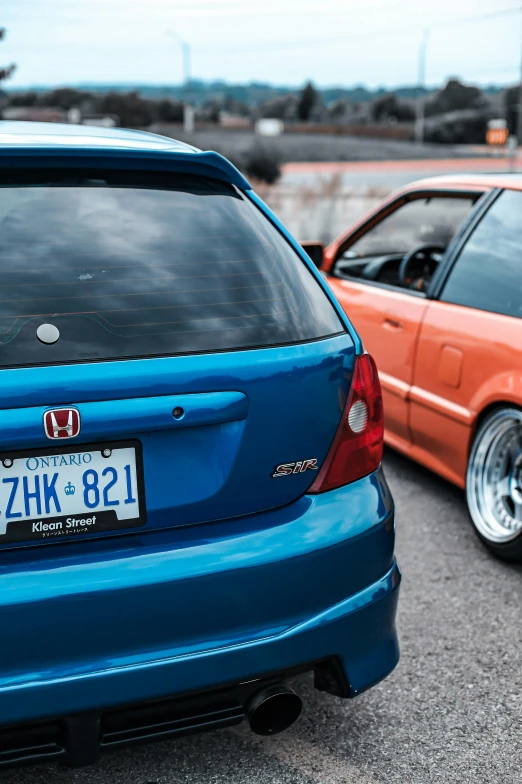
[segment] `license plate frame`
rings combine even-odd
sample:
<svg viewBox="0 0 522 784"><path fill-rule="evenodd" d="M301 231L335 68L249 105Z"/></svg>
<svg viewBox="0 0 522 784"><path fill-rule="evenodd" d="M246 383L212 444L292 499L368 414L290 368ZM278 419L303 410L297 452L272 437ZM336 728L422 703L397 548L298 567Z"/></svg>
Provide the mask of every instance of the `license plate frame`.
<svg viewBox="0 0 522 784"><path fill-rule="evenodd" d="M137 439L102 441L86 443L67 442L63 438L60 445L22 450L0 450L0 463L7 459L16 460L38 457L50 457L54 455L80 454L90 452L100 452L104 449L115 450L129 448L134 449L137 489L138 517L118 519L115 510L92 511L97 515L101 514L101 520L94 526L83 526L73 529L52 532L48 530L29 535L25 532L20 532L20 526L27 527L40 520L48 524L62 520L67 513L51 517L32 516L32 517L8 522L6 533L0 536L0 548L3 544L32 543L41 542L52 543L90 539L101 534L110 534L114 535L132 532L133 529L142 528L147 521L142 442ZM84 511L76 513L84 518L88 513Z"/></svg>

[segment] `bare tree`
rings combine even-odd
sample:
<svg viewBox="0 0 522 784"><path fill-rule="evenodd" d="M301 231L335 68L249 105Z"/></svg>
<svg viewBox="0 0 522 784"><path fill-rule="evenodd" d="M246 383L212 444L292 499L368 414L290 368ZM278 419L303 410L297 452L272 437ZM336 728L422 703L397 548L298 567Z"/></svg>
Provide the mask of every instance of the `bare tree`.
<svg viewBox="0 0 522 784"><path fill-rule="evenodd" d="M16 66L15 64L11 64L2 68L0 65L0 82L7 79L12 75L15 70ZM0 28L0 42L5 38L6 32L5 28Z"/></svg>

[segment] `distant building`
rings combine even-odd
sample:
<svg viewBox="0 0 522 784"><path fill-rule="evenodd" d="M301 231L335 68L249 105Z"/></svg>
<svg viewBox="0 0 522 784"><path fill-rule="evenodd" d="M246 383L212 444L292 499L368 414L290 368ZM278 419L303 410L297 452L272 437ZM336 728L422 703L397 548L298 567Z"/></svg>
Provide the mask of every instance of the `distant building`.
<svg viewBox="0 0 522 784"><path fill-rule="evenodd" d="M251 125L249 118L221 110L219 113L219 123L221 127L231 129L249 129Z"/></svg>
<svg viewBox="0 0 522 784"><path fill-rule="evenodd" d="M119 117L116 115L93 115L91 116L83 117L81 121L81 125L96 126L111 128L119 126Z"/></svg>
<svg viewBox="0 0 522 784"><path fill-rule="evenodd" d="M5 107L1 113L1 118L5 120L12 120L57 123L63 123L78 124L110 128L119 126L120 119L117 115L111 114L106 115L82 113L80 109L75 107L67 111L58 107L29 107L17 106L15 107Z"/></svg>
<svg viewBox="0 0 522 784"><path fill-rule="evenodd" d="M14 120L63 123L67 121L67 112L59 107L15 107L7 107L2 110L2 119L7 120Z"/></svg>
<svg viewBox="0 0 522 784"><path fill-rule="evenodd" d="M110 128L119 126L120 122L119 116L114 114L108 114L106 115L83 112L79 107L72 107L67 113L67 121L71 124L77 124Z"/></svg>
<svg viewBox="0 0 522 784"><path fill-rule="evenodd" d="M255 130L257 135L268 136L272 137L281 135L284 131L284 124L283 120L276 118L261 118L256 121Z"/></svg>

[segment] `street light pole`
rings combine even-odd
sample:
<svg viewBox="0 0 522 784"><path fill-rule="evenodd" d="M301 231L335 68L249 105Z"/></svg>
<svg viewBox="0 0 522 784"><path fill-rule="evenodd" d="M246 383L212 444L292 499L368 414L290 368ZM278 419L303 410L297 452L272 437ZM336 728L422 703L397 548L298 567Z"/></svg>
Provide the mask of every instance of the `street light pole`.
<svg viewBox="0 0 522 784"><path fill-rule="evenodd" d="M522 48L521 51L520 74L519 100L518 101L518 112L517 131L518 147L522 147ZM522 6L520 10L522 13Z"/></svg>
<svg viewBox="0 0 522 784"><path fill-rule="evenodd" d="M427 49L430 32L430 29L424 29L418 51L418 81L416 103L415 140L417 144L422 144L424 140L424 97L422 92L425 82Z"/></svg>
<svg viewBox="0 0 522 784"><path fill-rule="evenodd" d="M166 34L176 39L181 47L182 53L183 77L183 127L186 132L191 133L194 131L195 123L195 112L189 101L190 97L189 90L191 79L191 48L190 44L174 31L169 29Z"/></svg>
<svg viewBox="0 0 522 784"><path fill-rule="evenodd" d="M185 87L190 83L191 77L191 48L190 44L174 31L169 29L170 30L166 30L166 35L173 37L177 40L181 47L182 52L183 72L183 83Z"/></svg>
<svg viewBox="0 0 522 784"><path fill-rule="evenodd" d="M187 87L191 80L191 48L189 43L180 38L183 54L183 71L184 83Z"/></svg>

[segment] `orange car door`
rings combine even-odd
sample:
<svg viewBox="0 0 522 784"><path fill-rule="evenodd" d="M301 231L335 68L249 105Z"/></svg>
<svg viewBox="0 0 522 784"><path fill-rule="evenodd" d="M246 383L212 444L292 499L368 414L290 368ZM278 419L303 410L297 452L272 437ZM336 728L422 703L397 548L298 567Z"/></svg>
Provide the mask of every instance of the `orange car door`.
<svg viewBox="0 0 522 784"><path fill-rule="evenodd" d="M478 195L466 192L440 193L429 191L414 191L410 194L404 194L371 217L358 229L343 238L333 249L333 266L327 279L346 312L360 334L366 349L373 355L377 364L383 390L386 436L389 443L407 448L412 443L409 422L409 393L413 380L413 369L420 326L429 303L424 293L402 286L398 273L400 263L405 254L427 244L435 244L445 248L473 206ZM360 265L376 263L380 269L375 278L361 277Z"/></svg>
<svg viewBox="0 0 522 784"><path fill-rule="evenodd" d="M410 394L410 422L415 451L419 450L418 459L459 485L464 487L468 454L476 417L492 403L501 402L522 403L522 222L522 192L506 190L493 202L464 245L441 288L439 300L430 302L420 333L413 385Z"/></svg>
<svg viewBox="0 0 522 784"><path fill-rule="evenodd" d="M408 424L407 397L413 378L413 364L418 332L428 301L422 296L416 296L414 292L394 290L374 285L328 277L328 282L362 338L366 350L371 353L377 364L383 392L386 430L393 436L409 443L410 439Z"/></svg>

